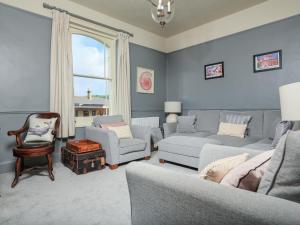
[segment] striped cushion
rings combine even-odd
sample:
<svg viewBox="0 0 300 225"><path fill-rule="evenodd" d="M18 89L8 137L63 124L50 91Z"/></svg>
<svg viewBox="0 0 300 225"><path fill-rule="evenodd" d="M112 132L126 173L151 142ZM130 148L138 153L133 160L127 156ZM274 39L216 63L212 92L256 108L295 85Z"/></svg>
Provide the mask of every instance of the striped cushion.
<svg viewBox="0 0 300 225"><path fill-rule="evenodd" d="M275 148L277 145L281 137L287 133L287 131L292 129L294 124L293 122L289 121L282 121L277 124L275 133L272 144L270 145Z"/></svg>
<svg viewBox="0 0 300 225"><path fill-rule="evenodd" d="M251 118L251 116L249 115L233 114L230 114L226 115L226 121L225 121L226 123L243 124L248 124L250 122Z"/></svg>

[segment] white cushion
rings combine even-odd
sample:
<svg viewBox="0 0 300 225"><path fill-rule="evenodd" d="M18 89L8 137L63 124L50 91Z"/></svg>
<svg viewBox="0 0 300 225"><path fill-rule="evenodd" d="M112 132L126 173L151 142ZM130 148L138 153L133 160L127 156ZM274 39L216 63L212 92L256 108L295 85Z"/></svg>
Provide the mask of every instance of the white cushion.
<svg viewBox="0 0 300 225"><path fill-rule="evenodd" d="M218 135L225 135L238 137L243 138L245 137L245 133L247 128L247 124L238 124L230 123L220 122L218 133Z"/></svg>
<svg viewBox="0 0 300 225"><path fill-rule="evenodd" d="M57 118L48 119L40 118L30 118L29 123L29 129L27 133L26 137L24 141L26 144L26 142L39 141L44 141L51 142L53 141L53 137L52 132L54 128Z"/></svg>
<svg viewBox="0 0 300 225"><path fill-rule="evenodd" d="M107 129L114 131L119 139L129 138L133 138L129 125L125 125L123 126L119 126L115 127L111 126L108 126Z"/></svg>

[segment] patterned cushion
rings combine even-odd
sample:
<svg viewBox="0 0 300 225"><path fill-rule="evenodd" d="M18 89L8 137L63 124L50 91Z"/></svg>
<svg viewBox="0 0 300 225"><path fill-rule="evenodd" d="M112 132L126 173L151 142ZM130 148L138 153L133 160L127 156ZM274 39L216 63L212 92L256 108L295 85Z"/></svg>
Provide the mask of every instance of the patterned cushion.
<svg viewBox="0 0 300 225"><path fill-rule="evenodd" d="M278 143L280 139L283 135L287 133L287 131L292 129L293 127L293 122L289 121L281 121L276 125L276 129L272 144L270 145L275 148Z"/></svg>
<svg viewBox="0 0 300 225"><path fill-rule="evenodd" d="M250 122L251 118L251 116L249 115L233 114L230 114L226 115L226 121L224 121L228 123L241 124L248 124Z"/></svg>
<svg viewBox="0 0 300 225"><path fill-rule="evenodd" d="M196 132L195 126L196 118L193 114L192 116L179 116L178 119L176 132L179 133L192 133Z"/></svg>
<svg viewBox="0 0 300 225"><path fill-rule="evenodd" d="M48 119L40 118L30 118L29 123L29 128L26 137L24 141L25 143L30 142L40 141L45 142L51 142L53 141L53 137L52 132L54 128L57 118Z"/></svg>

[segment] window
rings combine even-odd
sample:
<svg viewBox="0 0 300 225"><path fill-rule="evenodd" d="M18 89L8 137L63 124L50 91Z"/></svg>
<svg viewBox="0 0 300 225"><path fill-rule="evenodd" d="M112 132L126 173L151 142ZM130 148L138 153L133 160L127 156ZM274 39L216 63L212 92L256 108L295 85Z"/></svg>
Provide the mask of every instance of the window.
<svg viewBox="0 0 300 225"><path fill-rule="evenodd" d="M93 116L98 115L109 115L110 95L111 86L113 75L113 68L114 61L111 56L114 55L114 46L111 41L101 36L76 30L72 35L73 72L74 78L73 77L74 85L74 97L75 121L76 127L86 126L91 124Z"/></svg>

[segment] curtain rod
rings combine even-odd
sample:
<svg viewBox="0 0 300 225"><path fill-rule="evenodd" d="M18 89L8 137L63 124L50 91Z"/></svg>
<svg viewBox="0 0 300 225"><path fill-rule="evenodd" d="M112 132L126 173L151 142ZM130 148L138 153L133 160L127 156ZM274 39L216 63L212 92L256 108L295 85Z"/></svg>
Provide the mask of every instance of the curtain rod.
<svg viewBox="0 0 300 225"><path fill-rule="evenodd" d="M122 32L127 34L132 37L135 36L132 33L125 31L121 29L116 28L102 23L89 19L67 11L68 10L66 10L52 6L46 3L43 3L43 7L47 9L54 10L52 9L57 10L61 12L64 12L75 18L77 18L94 24L110 29L118 32Z"/></svg>

